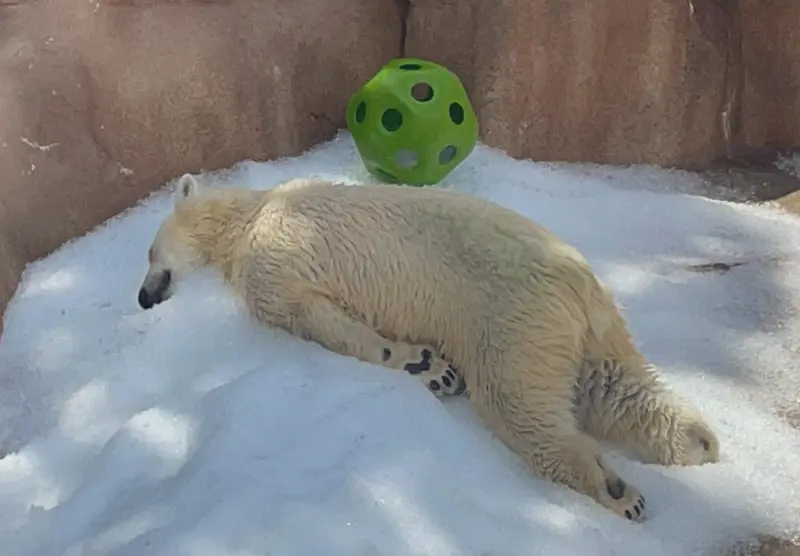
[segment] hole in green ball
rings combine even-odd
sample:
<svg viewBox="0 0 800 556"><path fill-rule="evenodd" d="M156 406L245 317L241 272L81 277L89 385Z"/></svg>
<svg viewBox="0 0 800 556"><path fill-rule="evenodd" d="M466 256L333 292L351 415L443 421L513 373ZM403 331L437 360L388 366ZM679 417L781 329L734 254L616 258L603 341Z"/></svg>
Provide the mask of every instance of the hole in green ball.
<svg viewBox="0 0 800 556"><path fill-rule="evenodd" d="M453 145L448 145L441 150L438 156L438 160L440 164L446 164L452 161L455 157L457 153L457 148Z"/></svg>
<svg viewBox="0 0 800 556"><path fill-rule="evenodd" d="M390 108L384 111L381 118L381 123L384 128L385 129L390 132L395 132L400 128L403 122L403 116L398 110Z"/></svg>
<svg viewBox="0 0 800 556"><path fill-rule="evenodd" d="M355 113L355 121L360 124L365 120L366 114L366 106L365 102L361 101L357 106Z"/></svg>
<svg viewBox="0 0 800 556"><path fill-rule="evenodd" d="M418 164L419 160L418 156L415 152L408 150L400 150L395 153L395 163L402 168L413 168Z"/></svg>
<svg viewBox="0 0 800 556"><path fill-rule="evenodd" d="M409 71L413 71L421 69L421 67L419 64L407 63L399 66L400 68L401 69Z"/></svg>
<svg viewBox="0 0 800 556"><path fill-rule="evenodd" d="M414 99L420 102L427 102L431 100L434 95L434 91L432 87L428 84L423 82L419 82L412 86L411 90L411 94Z"/></svg>
<svg viewBox="0 0 800 556"><path fill-rule="evenodd" d="M464 111L463 107L459 104L454 102L450 104L449 109L449 115L451 120L454 124L459 125L464 122Z"/></svg>

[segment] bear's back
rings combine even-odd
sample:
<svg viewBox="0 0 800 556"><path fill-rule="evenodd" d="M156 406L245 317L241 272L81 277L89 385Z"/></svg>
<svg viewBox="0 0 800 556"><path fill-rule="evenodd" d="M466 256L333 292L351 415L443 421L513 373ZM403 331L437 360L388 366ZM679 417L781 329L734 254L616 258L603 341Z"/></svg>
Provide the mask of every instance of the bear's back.
<svg viewBox="0 0 800 556"><path fill-rule="evenodd" d="M445 340L450 346L465 335L465 323L477 323L486 328L472 340L504 337L499 328L522 320L545 297L560 295L570 312L583 311L585 298L599 285L580 253L534 222L513 211L481 199L444 190L377 185L353 186L295 180L287 187L278 186L265 193L262 204L254 213L240 244L243 276L258 274L258 279L245 281L259 288L250 298L276 298L299 300L315 294L338 301L347 311L378 330L421 341Z"/></svg>
<svg viewBox="0 0 800 556"><path fill-rule="evenodd" d="M516 212L486 200L442 189L402 187L387 185L364 185L352 186L321 181L294 180L272 190L266 205L269 210L278 210L284 218L296 218L301 229L306 225L316 226L314 233L325 234L329 244L337 243L335 238L353 241L366 246L372 243L413 250L424 249L428 255L446 263L450 268L463 266L472 271L490 270L494 276L500 271L534 271L538 268L555 266L561 261L586 265L586 261L580 253L540 225Z"/></svg>

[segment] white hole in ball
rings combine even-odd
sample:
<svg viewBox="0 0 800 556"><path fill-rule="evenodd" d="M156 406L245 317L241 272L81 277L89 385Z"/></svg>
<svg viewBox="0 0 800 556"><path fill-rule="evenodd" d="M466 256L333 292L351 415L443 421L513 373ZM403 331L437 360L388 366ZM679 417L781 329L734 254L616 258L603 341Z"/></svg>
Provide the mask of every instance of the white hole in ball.
<svg viewBox="0 0 800 556"><path fill-rule="evenodd" d="M406 150L398 150L395 155L395 161L397 165L403 168L412 168L418 164L418 158L417 154L412 151Z"/></svg>

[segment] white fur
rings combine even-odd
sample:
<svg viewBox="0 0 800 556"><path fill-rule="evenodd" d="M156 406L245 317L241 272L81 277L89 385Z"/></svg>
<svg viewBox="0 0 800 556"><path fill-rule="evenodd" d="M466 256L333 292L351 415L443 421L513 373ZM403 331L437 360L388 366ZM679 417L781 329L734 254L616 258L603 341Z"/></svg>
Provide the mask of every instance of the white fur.
<svg viewBox="0 0 800 556"><path fill-rule="evenodd" d="M266 192L240 189L201 189L190 175L180 181L174 213L164 221L153 244L153 256L143 290L168 268L175 280L202 266L214 265L246 303L257 320L318 343L338 353L401 370L422 359L423 349L432 350L426 384L442 379L451 363L465 383L470 402L494 433L538 475L582 492L616 513L637 521L644 519L644 499L635 488L621 480L600 455L598 441L608 441L646 462L691 465L718 461L718 440L699 414L662 385L635 345L613 300L580 253L531 220L490 202L440 189L387 186L348 186L313 180L294 180Z"/></svg>

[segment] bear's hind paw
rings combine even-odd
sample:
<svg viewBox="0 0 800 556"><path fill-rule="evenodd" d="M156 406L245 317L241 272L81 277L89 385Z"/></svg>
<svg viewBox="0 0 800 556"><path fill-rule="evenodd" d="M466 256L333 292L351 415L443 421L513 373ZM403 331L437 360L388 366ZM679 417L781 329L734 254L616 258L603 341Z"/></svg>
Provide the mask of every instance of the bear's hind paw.
<svg viewBox="0 0 800 556"><path fill-rule="evenodd" d="M605 483L605 492L601 497L601 503L616 513L634 522L643 522L646 518L645 513L646 507L644 498L639 491L618 477L607 477Z"/></svg>

